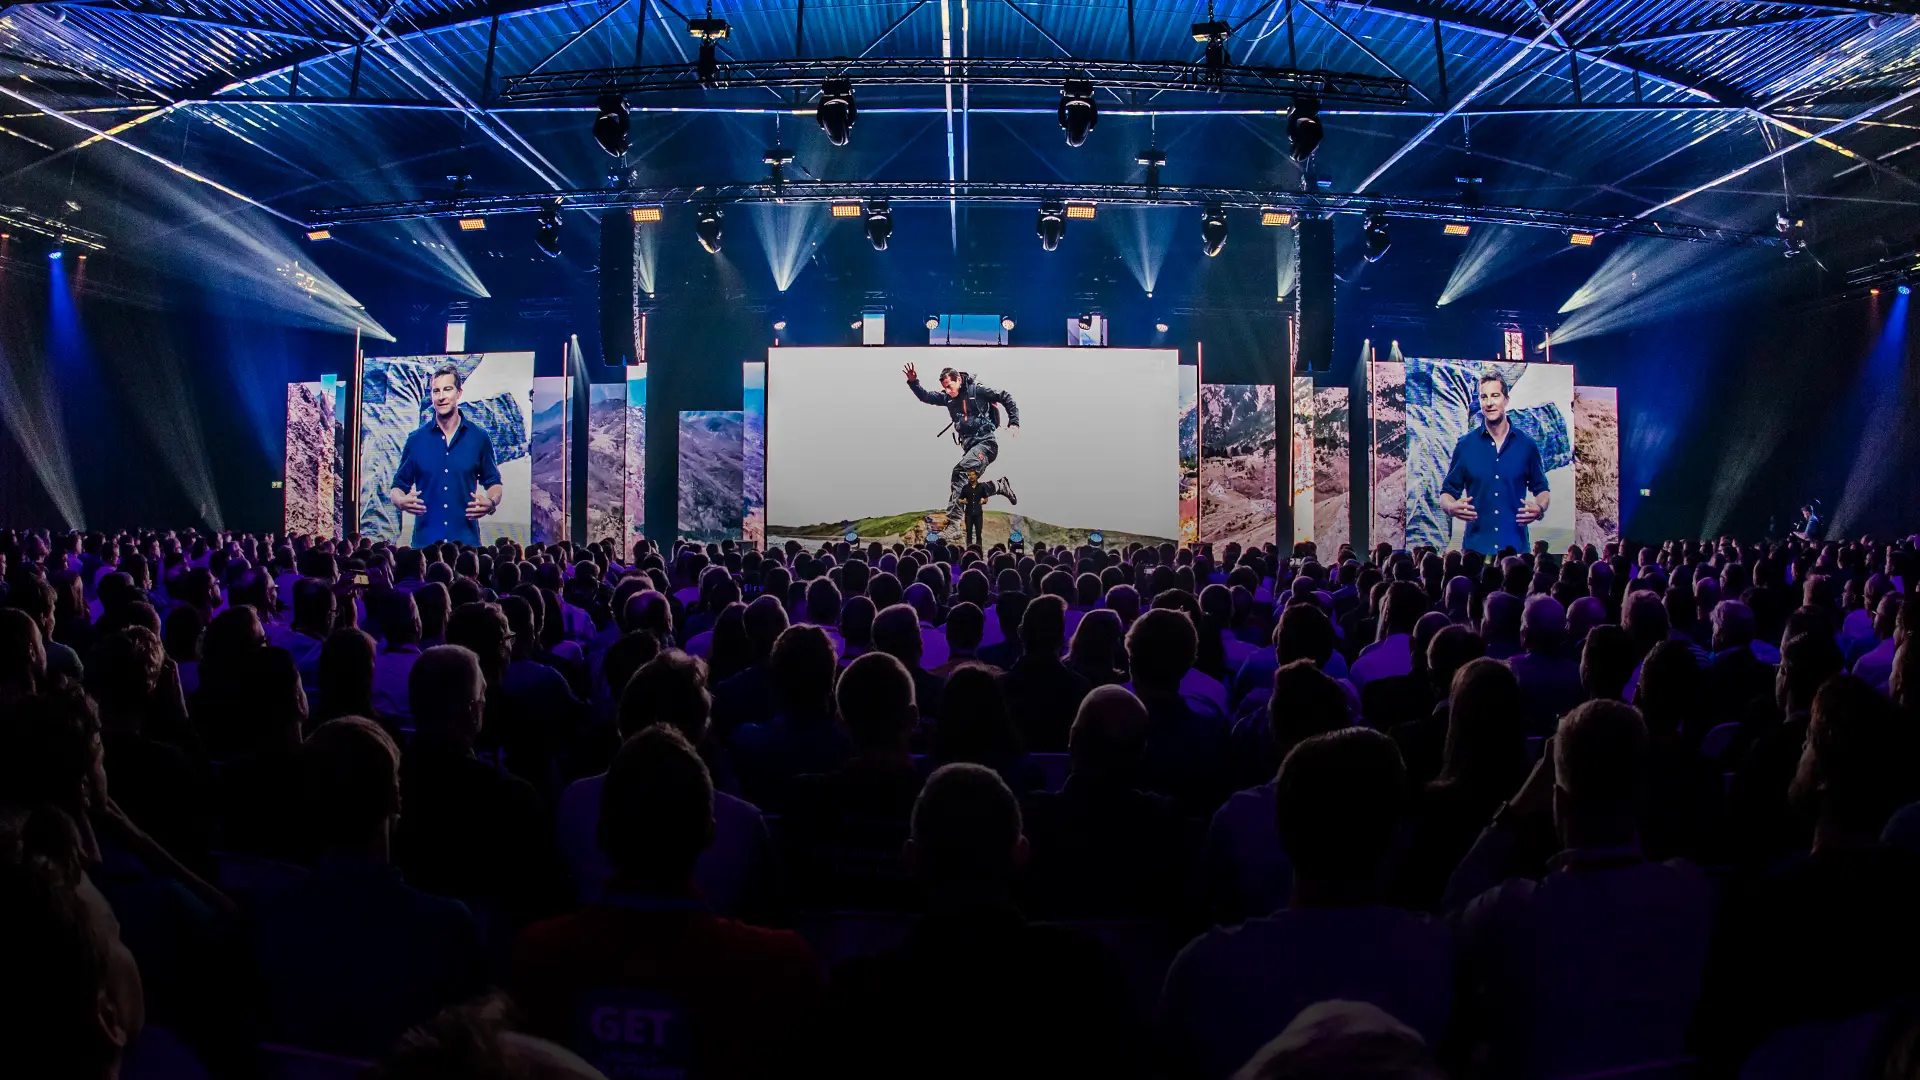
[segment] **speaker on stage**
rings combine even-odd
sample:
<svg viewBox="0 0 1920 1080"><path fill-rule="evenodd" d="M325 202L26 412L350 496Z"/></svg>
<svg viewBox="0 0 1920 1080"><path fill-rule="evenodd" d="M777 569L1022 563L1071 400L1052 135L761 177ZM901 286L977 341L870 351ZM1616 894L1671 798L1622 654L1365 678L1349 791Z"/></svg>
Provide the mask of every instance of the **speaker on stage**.
<svg viewBox="0 0 1920 1080"><path fill-rule="evenodd" d="M1296 308L1298 320L1298 373L1329 372L1333 369L1335 279L1334 274L1334 237L1332 219L1302 216L1297 226L1298 271L1296 277Z"/></svg>
<svg viewBox="0 0 1920 1080"><path fill-rule="evenodd" d="M608 366L626 366L640 361L640 322L635 261L635 228L632 214L622 208L605 211L600 222L599 324L603 363Z"/></svg>

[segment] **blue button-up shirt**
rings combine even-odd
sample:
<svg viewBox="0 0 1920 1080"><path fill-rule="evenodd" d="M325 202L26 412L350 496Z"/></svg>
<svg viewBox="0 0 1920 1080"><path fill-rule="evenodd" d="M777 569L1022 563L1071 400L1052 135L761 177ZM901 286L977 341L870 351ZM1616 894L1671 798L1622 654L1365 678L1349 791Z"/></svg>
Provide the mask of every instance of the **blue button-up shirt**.
<svg viewBox="0 0 1920 1080"><path fill-rule="evenodd" d="M1529 495L1550 491L1538 443L1511 423L1504 443L1497 448L1483 423L1457 440L1442 491L1456 499L1464 492L1471 496L1477 519L1467 523L1462 548L1492 555L1507 546L1523 552L1529 548L1528 529L1515 519Z"/></svg>
<svg viewBox="0 0 1920 1080"><path fill-rule="evenodd" d="M416 519L412 544L416 547L445 540L479 546L478 524L464 515L476 487L489 488L502 483L491 442L485 431L462 416L451 441L445 439L433 419L410 434L406 441L392 486L403 491L417 487L427 511Z"/></svg>

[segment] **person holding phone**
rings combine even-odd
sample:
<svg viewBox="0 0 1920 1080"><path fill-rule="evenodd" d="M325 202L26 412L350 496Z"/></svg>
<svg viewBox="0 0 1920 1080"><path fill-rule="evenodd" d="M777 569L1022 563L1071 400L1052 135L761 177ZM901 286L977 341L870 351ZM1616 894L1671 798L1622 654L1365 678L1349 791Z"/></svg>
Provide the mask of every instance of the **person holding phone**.
<svg viewBox="0 0 1920 1080"><path fill-rule="evenodd" d="M478 547L480 540L477 521L496 512L503 498L502 481L489 436L477 425L466 422L458 408L464 381L457 366L449 360L437 366L430 377L429 391L433 414L430 421L410 434L403 448L400 465L391 484L390 499L397 509L416 518L411 546L417 547L448 540Z"/></svg>

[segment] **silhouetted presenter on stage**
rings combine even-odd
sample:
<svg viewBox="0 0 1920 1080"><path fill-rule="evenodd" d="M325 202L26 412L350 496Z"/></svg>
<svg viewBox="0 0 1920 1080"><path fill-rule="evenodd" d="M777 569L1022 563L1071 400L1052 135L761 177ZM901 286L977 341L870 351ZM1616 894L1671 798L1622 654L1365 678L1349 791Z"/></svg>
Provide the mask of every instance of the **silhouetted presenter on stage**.
<svg viewBox="0 0 1920 1080"><path fill-rule="evenodd" d="M1528 551L1528 526L1545 515L1552 498L1539 447L1531 437L1513 426L1507 414L1507 386L1500 375L1489 373L1479 379L1480 410L1483 422L1457 441L1439 499L1440 509L1465 524L1462 549L1494 554L1505 548Z"/></svg>
<svg viewBox="0 0 1920 1080"><path fill-rule="evenodd" d="M1012 396L977 382L970 374L949 367L940 371L941 392L926 391L919 382L914 364L903 367L909 388L924 403L947 407L956 443L963 447L963 454L951 471L945 534L952 538L963 536L965 495L971 474L981 474L999 455L996 435L999 424L995 404L1006 409L1008 436L1017 437L1020 422L1019 410ZM982 502L998 493L1017 506L1017 498L1006 477L978 481L978 496Z"/></svg>
<svg viewBox="0 0 1920 1080"><path fill-rule="evenodd" d="M478 520L497 511L503 497L502 481L489 436L479 426L465 421L458 408L464 381L454 363L448 362L435 367L429 385L433 419L410 434L402 450L400 465L394 476L389 497L396 508L417 518L412 543L415 547L446 540L479 546Z"/></svg>

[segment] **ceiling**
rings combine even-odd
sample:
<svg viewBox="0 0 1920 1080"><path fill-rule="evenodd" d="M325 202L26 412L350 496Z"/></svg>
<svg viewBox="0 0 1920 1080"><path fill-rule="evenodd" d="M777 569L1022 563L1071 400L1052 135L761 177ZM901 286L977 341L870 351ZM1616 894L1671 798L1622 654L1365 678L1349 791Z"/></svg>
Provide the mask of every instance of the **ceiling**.
<svg viewBox="0 0 1920 1080"><path fill-rule="evenodd" d="M1166 183L1375 193L1767 229L1783 206L1808 219L1813 250L1837 272L1913 245L1920 214L1920 5L1882 0L1820 4L1738 0L1406 0L1218 0L1210 15L1230 24L1233 63L1399 77L1411 86L1404 109L1327 101L1325 141L1306 172L1287 155L1286 100L1101 90L1102 121L1082 148L1063 145L1051 88L868 87L849 146L830 147L809 115L813 93L747 85L634 96L634 147L623 166L639 184L693 186L758 180L764 148L778 141L794 149L792 176L843 182L969 180L1067 184L1139 183L1138 151L1152 142L1167 153ZM530 72L689 63L698 44L685 24L709 13L682 0L495 1L413 0L72 0L5 6L0 23L0 201L53 215L76 184L139 201L156 185L187 186L210 204L249 202L294 228L320 209L466 193L527 193L604 187L614 161L588 137L593 101L502 102L504 80ZM803 57L1009 57L1198 62L1190 24L1210 17L1208 4L1146 0L719 0L710 12L732 24L719 58L742 62ZM75 223L114 237L115 221L99 212Z"/></svg>

